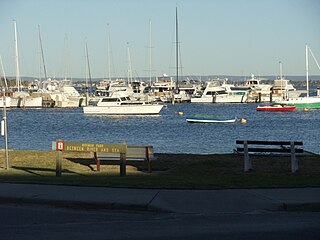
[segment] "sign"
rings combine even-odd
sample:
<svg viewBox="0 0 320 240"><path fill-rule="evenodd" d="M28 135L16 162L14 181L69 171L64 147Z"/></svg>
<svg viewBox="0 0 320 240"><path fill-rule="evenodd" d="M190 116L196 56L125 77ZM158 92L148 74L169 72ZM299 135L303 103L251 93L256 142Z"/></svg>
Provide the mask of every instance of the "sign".
<svg viewBox="0 0 320 240"><path fill-rule="evenodd" d="M125 153L126 151L126 144L109 144L93 143L73 142L65 142L57 139L56 144L56 149L54 150L61 151L67 151L88 152L95 152L114 153Z"/></svg>
<svg viewBox="0 0 320 240"><path fill-rule="evenodd" d="M120 176L125 176L126 174L126 157L127 145L126 143L114 144L89 143L77 142L65 142L62 140L57 140L56 142L52 142L52 149L57 151L56 162L56 175L57 177L61 177L62 173L62 151L66 151L87 152L91 152L98 153L96 152L113 153L119 153L120 157ZM96 159L97 163L97 169L99 172L100 168L100 163L101 162Z"/></svg>
<svg viewBox="0 0 320 240"><path fill-rule="evenodd" d="M64 141L59 140L57 141L56 142L56 150L60 150L60 151L64 150Z"/></svg>

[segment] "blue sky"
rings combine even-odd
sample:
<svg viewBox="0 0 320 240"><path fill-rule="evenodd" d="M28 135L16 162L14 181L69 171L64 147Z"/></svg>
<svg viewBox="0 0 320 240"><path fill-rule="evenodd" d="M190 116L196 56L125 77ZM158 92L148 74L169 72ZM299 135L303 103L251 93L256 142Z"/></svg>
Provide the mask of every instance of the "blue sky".
<svg viewBox="0 0 320 240"><path fill-rule="evenodd" d="M42 41L47 71L50 77L65 76L65 68L69 77L85 77L85 41L87 41L92 77L108 77L108 30L111 41L111 76L126 76L128 68L128 46L130 53L133 77L149 76L149 23L151 19L152 31L152 75L157 76L166 73L175 76L175 54L174 50L175 32L175 8L178 7L180 48L182 71L183 75L234 75L247 76L253 73L257 75L279 75L278 63L282 60L284 75L305 75L305 43L309 44L316 57L320 62L320 0L180 0L175 1L167 0L10 0L0 0L0 51L7 76L15 76L14 63L14 42L13 19L17 20L20 67L21 76L39 76L40 56L38 33L38 25L40 25ZM310 73L319 75L320 71L310 58Z"/></svg>

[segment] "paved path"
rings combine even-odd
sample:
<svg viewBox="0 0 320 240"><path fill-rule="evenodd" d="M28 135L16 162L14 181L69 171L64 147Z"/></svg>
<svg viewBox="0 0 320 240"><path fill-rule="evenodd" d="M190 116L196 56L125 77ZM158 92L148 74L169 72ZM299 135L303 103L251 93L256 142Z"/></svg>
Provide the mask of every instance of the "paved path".
<svg viewBox="0 0 320 240"><path fill-rule="evenodd" d="M281 188L259 189L238 189L216 190L180 190L146 189L114 188L46 185L30 184L22 184L0 183L0 203L45 204L60 207L106 209L139 210L160 211L183 213L209 214L226 213L246 213L264 211L277 211L281 210L292 211L320 211L320 188Z"/></svg>

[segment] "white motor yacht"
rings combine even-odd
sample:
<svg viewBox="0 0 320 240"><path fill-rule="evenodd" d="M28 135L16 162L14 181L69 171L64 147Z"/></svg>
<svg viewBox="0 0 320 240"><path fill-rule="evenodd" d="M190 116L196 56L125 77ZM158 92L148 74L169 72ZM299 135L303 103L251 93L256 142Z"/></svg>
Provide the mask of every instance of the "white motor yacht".
<svg viewBox="0 0 320 240"><path fill-rule="evenodd" d="M119 96L111 97L104 97L99 99L96 106L89 106L83 107L84 114L99 115L155 115L159 114L164 105L140 101L132 100L128 97L123 97Z"/></svg>

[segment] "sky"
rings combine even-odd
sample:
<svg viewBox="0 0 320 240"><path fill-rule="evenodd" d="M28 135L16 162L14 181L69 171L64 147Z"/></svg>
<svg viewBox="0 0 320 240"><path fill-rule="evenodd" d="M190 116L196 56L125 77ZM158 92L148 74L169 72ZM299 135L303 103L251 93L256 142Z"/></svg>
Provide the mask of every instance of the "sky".
<svg viewBox="0 0 320 240"><path fill-rule="evenodd" d="M84 78L88 76L85 43L87 45L91 76L94 78L123 77L127 76L131 64L131 72L134 78L147 76L175 75L175 32L176 6L178 13L178 22L180 74L187 75L229 75L248 76L252 74L263 76L279 76L279 61L283 62L283 75L305 75L305 43L309 45L316 58L320 63L320 0L156 0L0 0L0 51L6 76L15 76L15 60L13 19L17 23L20 75L32 77L44 77L39 40L39 28L41 37L44 58L48 77ZM309 74L320 75L320 71L310 56Z"/></svg>

